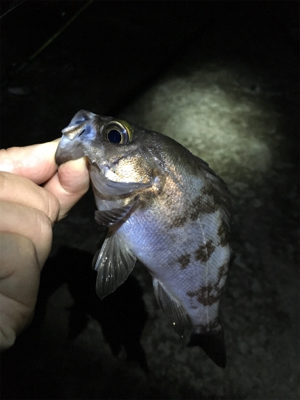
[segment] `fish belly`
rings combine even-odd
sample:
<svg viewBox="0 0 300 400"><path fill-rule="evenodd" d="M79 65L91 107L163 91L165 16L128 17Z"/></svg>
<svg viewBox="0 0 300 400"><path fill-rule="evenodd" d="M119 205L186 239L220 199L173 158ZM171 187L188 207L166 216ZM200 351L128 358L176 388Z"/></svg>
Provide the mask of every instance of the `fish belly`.
<svg viewBox="0 0 300 400"><path fill-rule="evenodd" d="M152 211L148 213L137 212L123 224L117 233L126 243L136 256L148 269L152 276L160 282L163 286L184 308L190 320L193 333L209 333L216 332L221 329L218 317L220 295L226 280L230 255L230 249L228 244L221 243L218 233L221 222L220 211L203 215L195 221L186 221L183 226L168 228L162 219L163 211L155 218Z"/></svg>

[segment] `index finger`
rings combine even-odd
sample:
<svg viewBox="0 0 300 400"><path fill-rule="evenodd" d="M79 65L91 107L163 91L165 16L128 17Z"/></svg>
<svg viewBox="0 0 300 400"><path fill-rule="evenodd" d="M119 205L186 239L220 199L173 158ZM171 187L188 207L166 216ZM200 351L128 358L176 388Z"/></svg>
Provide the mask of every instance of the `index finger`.
<svg viewBox="0 0 300 400"><path fill-rule="evenodd" d="M0 171L10 172L27 178L36 183L37 184L41 184L45 182L53 176L57 170L57 166L55 162L55 152L60 139L55 140L50 142L28 146L22 147L14 147L7 149L0 149Z"/></svg>

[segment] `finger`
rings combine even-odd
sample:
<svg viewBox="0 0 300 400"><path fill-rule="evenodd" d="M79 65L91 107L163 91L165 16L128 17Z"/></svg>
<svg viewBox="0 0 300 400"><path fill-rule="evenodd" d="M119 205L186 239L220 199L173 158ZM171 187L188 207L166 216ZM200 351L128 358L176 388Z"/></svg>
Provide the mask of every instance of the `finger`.
<svg viewBox="0 0 300 400"><path fill-rule="evenodd" d="M19 234L29 238L33 243L35 247L39 264L41 268L46 260L50 252L52 240L52 223L46 214L38 210L15 203L3 201L0 201L1 229L2 232Z"/></svg>
<svg viewBox="0 0 300 400"><path fill-rule="evenodd" d="M89 175L85 159L81 157L81 159L69 161L61 165L58 170L57 174L52 177L44 186L44 188L56 196L60 204L59 220L65 216L69 211L87 191L89 187Z"/></svg>
<svg viewBox="0 0 300 400"><path fill-rule="evenodd" d="M59 140L59 138L51 142L22 147L14 147L7 149L0 149L0 171L10 172L27 178L38 184L44 183L54 175L57 169L54 157Z"/></svg>
<svg viewBox="0 0 300 400"><path fill-rule="evenodd" d="M53 224L56 220L59 212L59 203L55 196L37 185L28 179L8 172L0 172L0 199L4 201L17 203L24 206L39 210L48 216Z"/></svg>
<svg viewBox="0 0 300 400"><path fill-rule="evenodd" d="M34 245L30 239L20 235L0 232L0 263L1 267L0 274L0 350L6 349L12 346L18 333L30 322L33 314L38 291L40 271Z"/></svg>

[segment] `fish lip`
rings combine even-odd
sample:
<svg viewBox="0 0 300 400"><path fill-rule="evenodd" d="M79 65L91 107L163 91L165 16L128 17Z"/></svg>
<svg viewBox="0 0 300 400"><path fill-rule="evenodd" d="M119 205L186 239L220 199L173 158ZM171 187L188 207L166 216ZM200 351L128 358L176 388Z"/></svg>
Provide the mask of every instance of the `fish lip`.
<svg viewBox="0 0 300 400"><path fill-rule="evenodd" d="M83 110L78 111L71 120L67 128L69 127L78 125L85 122L92 121L96 118L94 117L98 117L98 115L89 111L85 110L81 109Z"/></svg>
<svg viewBox="0 0 300 400"><path fill-rule="evenodd" d="M80 146L81 141L75 138L71 139L67 136L63 135L60 141L56 150L55 157L55 161L58 166L68 161L78 159L84 156L84 154L83 150Z"/></svg>
<svg viewBox="0 0 300 400"><path fill-rule="evenodd" d="M94 159L93 161L88 158L89 161L92 165L97 167L99 171L100 174L106 179L108 179L113 182L119 182L116 180L112 180L112 179L107 177L107 173L111 173L115 175L117 179L117 175L112 171L110 164L109 166L105 161L104 163L99 165Z"/></svg>
<svg viewBox="0 0 300 400"><path fill-rule="evenodd" d="M88 120L78 124L70 124L60 132L64 133L62 138L68 138L70 142L76 139L82 141L91 141L94 140L97 135L97 128L93 122L94 121ZM83 140L82 140L82 136L83 136Z"/></svg>
<svg viewBox="0 0 300 400"><path fill-rule="evenodd" d="M95 162L92 162L89 160L90 163L98 169L99 173L104 179L104 180L109 181L113 183L120 184L142 184L148 185L146 184L151 184L151 181L144 183L142 180L137 182L119 180L119 178L117 174L112 170L108 164L102 164L100 165ZM116 180L114 179L112 179L112 175L108 176L107 172L109 172L115 176Z"/></svg>
<svg viewBox="0 0 300 400"><path fill-rule="evenodd" d="M106 179L108 179L113 182L118 182L118 177L116 173L112 170L111 166L105 164L101 166L100 171ZM116 180L111 178L114 178L115 176Z"/></svg>
<svg viewBox="0 0 300 400"><path fill-rule="evenodd" d="M82 145L86 142L92 142L97 135L97 127L94 122L97 115L87 111L81 110L73 117L69 125L62 130L62 136L57 148L55 155L55 160L57 165L60 165L70 160L78 159L86 155L84 149Z"/></svg>
<svg viewBox="0 0 300 400"><path fill-rule="evenodd" d="M55 161L58 166L68 161L78 159L84 156L84 154L82 150L79 146L73 147L74 148L70 151L66 146L66 148L62 148L58 146L55 155Z"/></svg>

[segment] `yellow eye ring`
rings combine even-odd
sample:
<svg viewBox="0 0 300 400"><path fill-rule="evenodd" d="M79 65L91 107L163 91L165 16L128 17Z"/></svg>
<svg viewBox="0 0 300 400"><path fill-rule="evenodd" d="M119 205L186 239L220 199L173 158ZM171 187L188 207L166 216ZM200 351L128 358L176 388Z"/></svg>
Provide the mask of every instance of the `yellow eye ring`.
<svg viewBox="0 0 300 400"><path fill-rule="evenodd" d="M105 134L106 138L110 143L117 144L125 144L130 143L133 137L133 129L129 123L125 121L121 120L112 120L107 123L104 128L105 130Z"/></svg>

